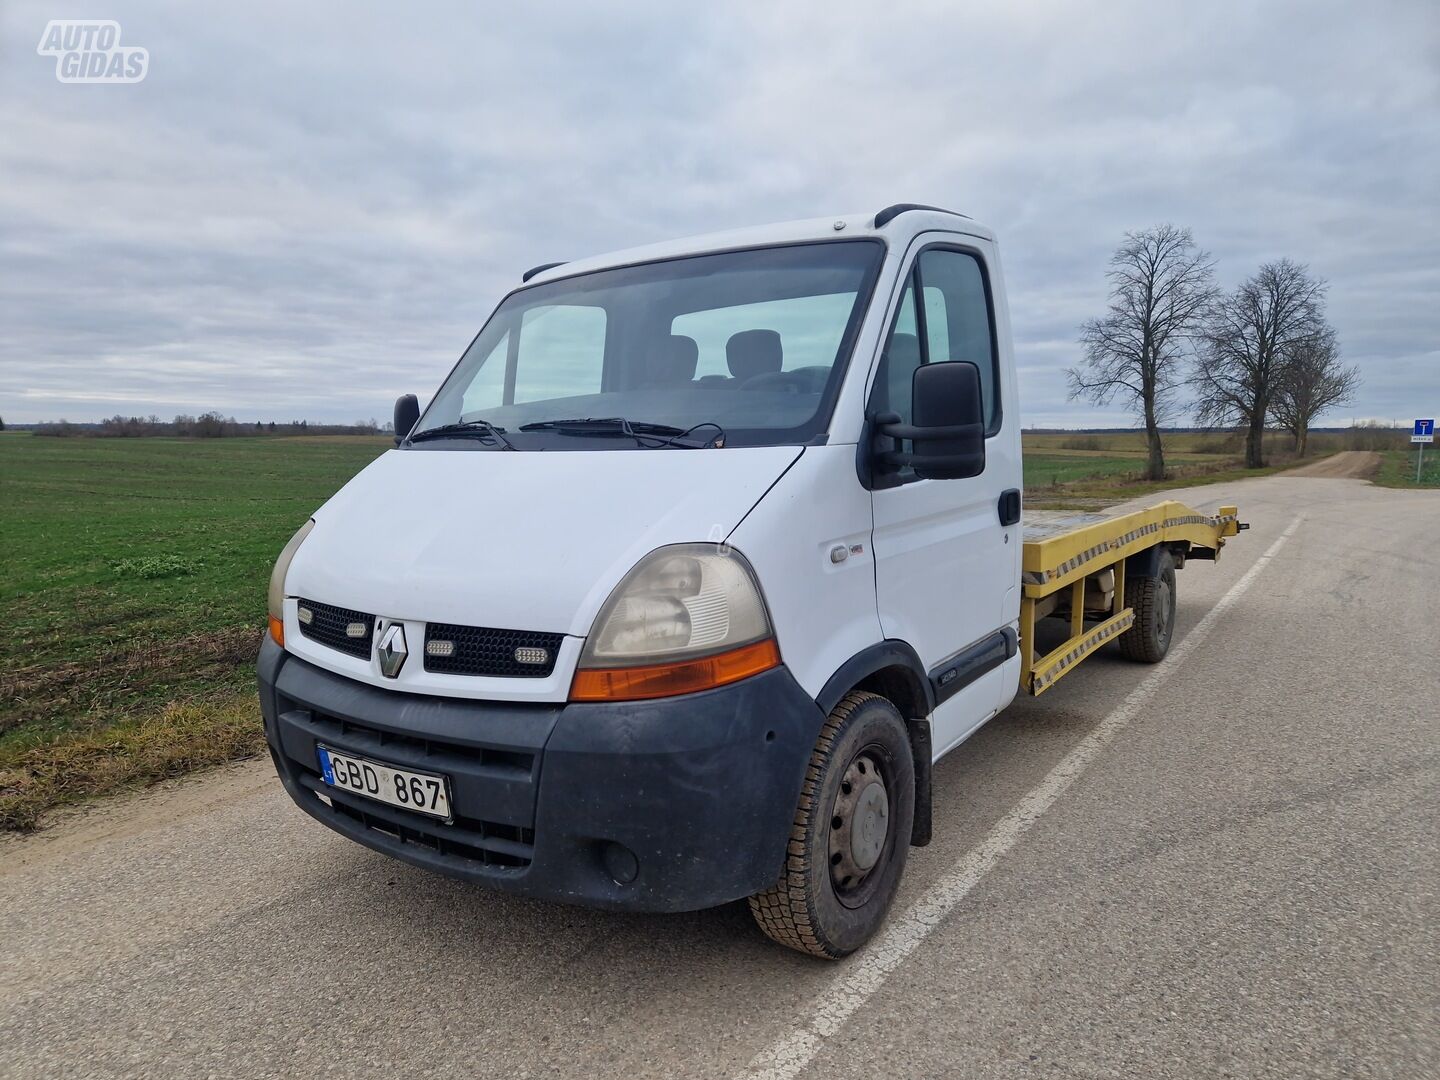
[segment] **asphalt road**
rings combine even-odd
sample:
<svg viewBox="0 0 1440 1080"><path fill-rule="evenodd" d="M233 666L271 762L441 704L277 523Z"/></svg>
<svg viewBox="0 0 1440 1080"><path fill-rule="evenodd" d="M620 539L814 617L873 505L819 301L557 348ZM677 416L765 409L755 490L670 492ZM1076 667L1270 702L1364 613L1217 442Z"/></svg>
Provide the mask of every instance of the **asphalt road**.
<svg viewBox="0 0 1440 1080"><path fill-rule="evenodd" d="M1252 525L1215 565L1196 563L1181 572L1178 654L1154 669L1102 654L1041 699L1023 699L937 767L936 842L913 854L886 944L834 965L776 949L753 928L743 905L676 917L616 916L502 897L408 868L332 835L292 807L264 764L249 764L81 815L31 839L0 841L0 1076L130 1076L831 1077L1432 1077L1440 1075L1440 877L1437 766L1440 755L1440 494L1376 489L1359 480L1277 477L1180 492L1207 510L1234 500Z"/></svg>

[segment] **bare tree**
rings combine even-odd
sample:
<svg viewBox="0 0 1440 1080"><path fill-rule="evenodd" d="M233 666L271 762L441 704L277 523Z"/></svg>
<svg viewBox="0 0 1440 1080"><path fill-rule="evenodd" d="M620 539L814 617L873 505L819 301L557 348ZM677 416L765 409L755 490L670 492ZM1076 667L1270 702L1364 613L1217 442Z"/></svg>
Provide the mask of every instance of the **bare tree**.
<svg viewBox="0 0 1440 1080"><path fill-rule="evenodd" d="M1147 479L1164 479L1165 469L1160 427L1173 409L1173 395L1181 383L1181 353L1214 298L1213 263L1208 253L1196 247L1189 229L1161 223L1138 232L1127 233L1111 259L1107 277L1112 287L1107 315L1082 324L1080 338L1085 354L1081 365L1067 370L1070 399L1080 397L1102 406L1118 398L1145 423L1148 450Z"/></svg>
<svg viewBox="0 0 1440 1080"><path fill-rule="evenodd" d="M1308 268L1286 258L1262 265L1256 274L1212 306L1204 330L1204 347L1195 360L1191 381L1196 396L1197 418L1205 426L1237 424L1246 430L1245 466L1253 469L1264 466L1263 441L1265 427L1292 360L1302 347L1323 333L1325 282L1310 275Z"/></svg>
<svg viewBox="0 0 1440 1080"><path fill-rule="evenodd" d="M1317 417L1334 408L1351 403L1360 383L1358 367L1341 365L1338 345L1333 328L1324 325L1313 339L1303 342L1292 351L1271 406L1273 418L1292 435L1295 452L1302 457L1306 454L1310 427Z"/></svg>

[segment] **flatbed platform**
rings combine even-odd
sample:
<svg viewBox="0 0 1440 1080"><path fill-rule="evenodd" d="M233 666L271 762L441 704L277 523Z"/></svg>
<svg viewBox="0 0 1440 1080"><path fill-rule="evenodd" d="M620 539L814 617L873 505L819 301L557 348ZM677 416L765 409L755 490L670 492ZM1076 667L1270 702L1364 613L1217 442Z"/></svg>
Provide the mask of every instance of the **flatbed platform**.
<svg viewBox="0 0 1440 1080"><path fill-rule="evenodd" d="M1158 548L1170 551L1178 567L1190 558L1217 560L1226 538L1239 533L1238 508L1222 506L1215 515L1204 514L1172 499L1141 510L1117 514L1076 511L1026 512L1023 523L1022 594L1019 643L1022 659L1021 687L1033 695L1044 692L1095 650L1132 628L1136 613L1125 605L1127 564L1141 563ZM1070 638L1042 656L1037 653L1034 632L1037 619L1056 616L1070 619Z"/></svg>

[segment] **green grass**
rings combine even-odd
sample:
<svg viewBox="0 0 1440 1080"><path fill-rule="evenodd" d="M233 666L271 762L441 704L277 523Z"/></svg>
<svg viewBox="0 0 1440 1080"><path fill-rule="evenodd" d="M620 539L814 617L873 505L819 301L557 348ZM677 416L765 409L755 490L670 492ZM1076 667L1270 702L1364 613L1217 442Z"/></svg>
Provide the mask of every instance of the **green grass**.
<svg viewBox="0 0 1440 1080"><path fill-rule="evenodd" d="M1398 449L1408 434L1398 429L1358 426L1344 431L1312 432L1306 458L1295 458L1289 436L1279 431L1265 433L1265 469L1243 468L1244 437L1234 433L1167 433L1164 438L1167 478L1157 482L1141 480L1146 460L1146 445L1143 432L1024 434L1026 505L1035 508L1099 508L1162 490L1264 476L1348 450L1373 450L1381 452L1386 462L1376 483L1413 487L1414 457ZM1400 463L1408 460L1411 480L1406 485Z"/></svg>
<svg viewBox="0 0 1440 1080"><path fill-rule="evenodd" d="M1416 480L1417 464L1417 451L1391 450L1382 452L1382 464L1373 482L1382 486L1398 488L1440 488L1440 446L1430 445L1425 448L1423 466L1418 485Z"/></svg>
<svg viewBox="0 0 1440 1080"><path fill-rule="evenodd" d="M0 549L6 553L0 593L12 666L0 675L0 827L31 825L42 808L71 795L168 774L176 768L234 757L241 745L259 750L252 663L265 619L265 589L272 563L286 540L328 496L387 447L388 440L358 437L219 439L215 440L47 438L7 432L0 438ZM90 774L105 781L78 785L57 781L51 763L91 751L117 759ZM168 727L188 744L162 753L155 744ZM248 742L235 736L242 714L252 734ZM184 725L155 723L165 715L190 717ZM215 736L207 752L200 730Z"/></svg>
<svg viewBox="0 0 1440 1080"><path fill-rule="evenodd" d="M1132 457L1119 457L1100 454L1072 454L1033 452L1027 449L1023 459L1024 484L1027 491L1061 486L1084 480L1137 479L1143 474L1145 461Z"/></svg>
<svg viewBox="0 0 1440 1080"><path fill-rule="evenodd" d="M1144 433L1139 430L1093 434L1025 433L1024 438L1026 449L1045 452L1097 453L1145 458L1147 445ZM1242 436L1228 433L1168 433L1162 437L1166 460L1239 457L1243 451ZM1273 434L1266 443L1278 449L1282 441L1281 435Z"/></svg>
<svg viewBox="0 0 1440 1080"><path fill-rule="evenodd" d="M1167 477L1162 481L1142 480L1148 455L1142 431L1088 435L1027 433L1024 437L1024 476L1026 505L1035 508L1099 508L1152 492L1274 472L1290 460L1278 435L1266 441L1275 464L1264 470L1244 470L1239 466L1243 445L1239 436L1186 433L1166 435L1164 442Z"/></svg>

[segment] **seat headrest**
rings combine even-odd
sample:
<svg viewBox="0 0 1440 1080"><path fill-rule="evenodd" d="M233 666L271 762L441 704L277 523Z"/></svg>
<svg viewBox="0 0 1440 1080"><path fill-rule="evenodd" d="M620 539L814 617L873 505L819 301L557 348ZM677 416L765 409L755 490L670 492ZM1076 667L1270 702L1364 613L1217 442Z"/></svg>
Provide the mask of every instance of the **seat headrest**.
<svg viewBox="0 0 1440 1080"><path fill-rule="evenodd" d="M759 375L781 371L783 362L783 351L779 332L767 329L753 329L735 333L728 339L726 347L727 364L732 376L743 381Z"/></svg>
<svg viewBox="0 0 1440 1080"><path fill-rule="evenodd" d="M691 382L694 378L698 364L698 345L693 338L683 335L671 335L661 341L655 352L651 370L653 382L660 385L675 385Z"/></svg>

